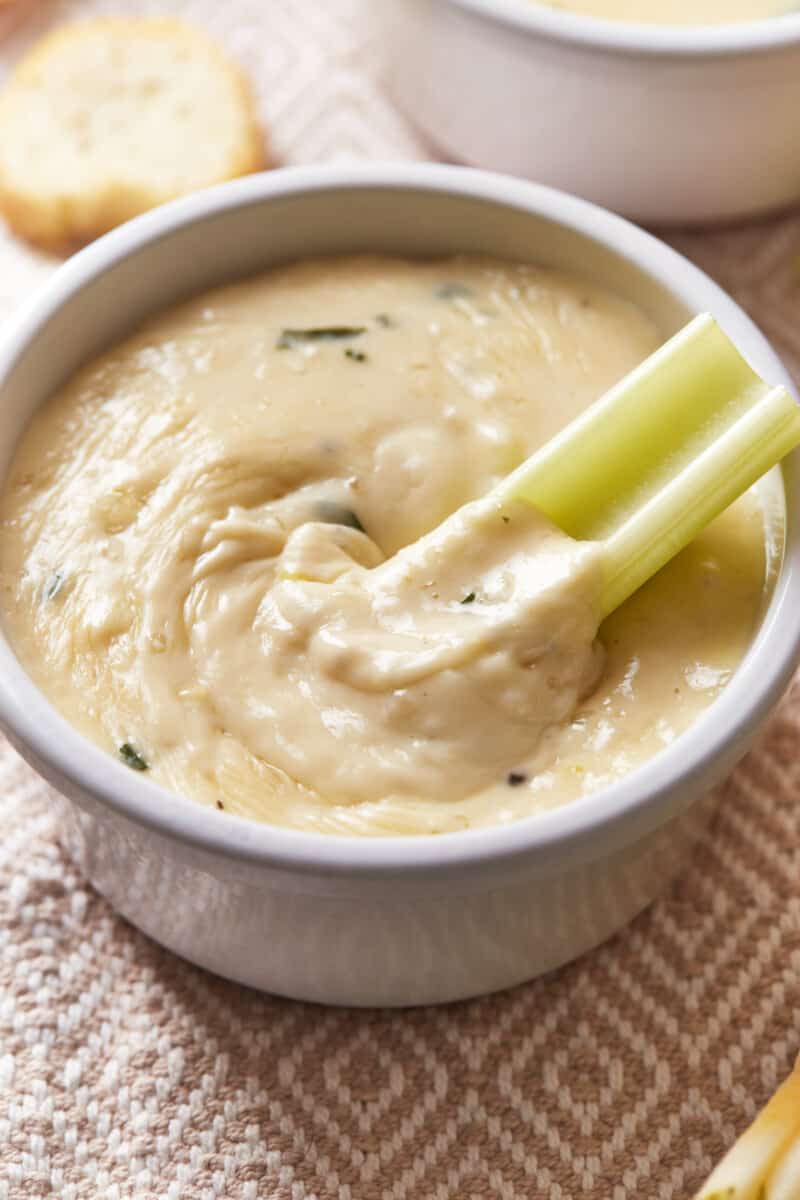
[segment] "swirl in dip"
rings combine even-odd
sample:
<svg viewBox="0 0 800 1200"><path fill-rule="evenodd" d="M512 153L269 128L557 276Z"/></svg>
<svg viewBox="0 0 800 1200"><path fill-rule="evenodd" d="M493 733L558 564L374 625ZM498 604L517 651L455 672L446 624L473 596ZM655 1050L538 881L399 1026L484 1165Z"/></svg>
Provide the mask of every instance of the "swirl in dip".
<svg viewBox="0 0 800 1200"><path fill-rule="evenodd" d="M359 834L430 833L508 821L574 799L632 770L681 733L717 696L748 646L760 616L779 534L768 528L762 489L750 491L598 630L599 546L574 542L523 505L498 508L491 487L654 349L662 339L645 315L626 301L563 273L478 259L425 262L356 258L303 263L214 291L153 319L131 338L88 365L36 415L16 452L0 511L0 581L4 624L22 663L59 710L85 735L168 788L232 812L298 828Z"/></svg>

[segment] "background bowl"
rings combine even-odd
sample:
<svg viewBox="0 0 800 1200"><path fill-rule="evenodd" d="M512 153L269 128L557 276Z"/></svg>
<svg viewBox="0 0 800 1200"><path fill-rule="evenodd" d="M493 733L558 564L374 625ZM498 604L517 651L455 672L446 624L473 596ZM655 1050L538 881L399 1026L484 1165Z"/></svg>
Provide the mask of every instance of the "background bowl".
<svg viewBox="0 0 800 1200"><path fill-rule="evenodd" d="M470 164L509 172L571 191L641 221L667 223L729 220L783 206L800 197L800 13L757 22L701 27L674 27L608 22L551 10L527 0L390 0L383 6L390 89L403 110L446 152Z"/></svg>
<svg viewBox="0 0 800 1200"><path fill-rule="evenodd" d="M393 1005L444 1001L506 987L561 964L608 937L651 900L682 864L710 811L707 794L741 756L787 682L800 652L800 553L798 460L794 455L772 477L788 498L787 552L775 590L755 642L724 693L689 731L639 770L593 796L511 825L426 838L351 838L282 830L219 812L163 791L87 741L50 706L0 637L0 722L22 754L68 798L70 840L90 880L127 918L172 950L227 977L282 994L326 1002ZM562 267L604 283L642 306L668 335L697 310L711 310L764 376L788 384L782 365L753 324L711 281L672 250L613 215L548 189L458 168L400 166L296 169L251 177L166 206L106 236L61 267L17 320L0 347L0 479L30 415L78 366L151 313L195 291L298 257L356 251L424 255L471 251Z"/></svg>

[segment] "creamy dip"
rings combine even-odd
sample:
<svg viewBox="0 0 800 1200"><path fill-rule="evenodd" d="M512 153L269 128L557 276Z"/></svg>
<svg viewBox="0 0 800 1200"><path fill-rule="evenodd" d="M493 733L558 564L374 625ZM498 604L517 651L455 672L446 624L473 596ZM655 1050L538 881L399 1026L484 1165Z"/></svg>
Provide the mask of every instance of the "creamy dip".
<svg viewBox="0 0 800 1200"><path fill-rule="evenodd" d="M796 0L541 0L550 7L599 18L636 23L648 23L680 25L723 24L770 18L798 11Z"/></svg>
<svg viewBox="0 0 800 1200"><path fill-rule="evenodd" d="M299 828L363 834L426 833L508 821L570 800L625 774L677 737L718 694L745 651L759 619L766 586L765 517L757 491L745 496L597 631L601 548L572 541L523 504L500 507L490 488L659 344L660 333L632 304L566 274L475 259L421 262L361 258L305 263L209 293L152 320L130 339L86 367L38 413L17 450L0 510L0 595L5 626L21 660L55 705L87 736L164 786L225 810Z"/></svg>

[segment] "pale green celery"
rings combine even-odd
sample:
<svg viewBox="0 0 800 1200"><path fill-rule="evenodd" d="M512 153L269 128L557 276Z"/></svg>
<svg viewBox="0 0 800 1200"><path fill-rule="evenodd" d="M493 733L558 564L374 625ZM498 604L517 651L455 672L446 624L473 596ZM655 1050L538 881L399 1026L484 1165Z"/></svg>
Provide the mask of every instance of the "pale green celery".
<svg viewBox="0 0 800 1200"><path fill-rule="evenodd" d="M796 1154L796 1146L800 1139L800 1063L742 1135L696 1195L695 1200L795 1200L798 1193L796 1176L790 1178L784 1169L788 1162L790 1170Z"/></svg>
<svg viewBox="0 0 800 1200"><path fill-rule="evenodd" d="M767 1200L800 1200L800 1132L795 1143L780 1160L769 1177L766 1192Z"/></svg>
<svg viewBox="0 0 800 1200"><path fill-rule="evenodd" d="M601 598L602 615L608 615L654 574L704 527L800 441L800 410L784 387L769 387L749 366L711 316L704 314L695 319L510 475L495 491L499 500L526 500L576 540L595 540L604 544L605 582Z"/></svg>

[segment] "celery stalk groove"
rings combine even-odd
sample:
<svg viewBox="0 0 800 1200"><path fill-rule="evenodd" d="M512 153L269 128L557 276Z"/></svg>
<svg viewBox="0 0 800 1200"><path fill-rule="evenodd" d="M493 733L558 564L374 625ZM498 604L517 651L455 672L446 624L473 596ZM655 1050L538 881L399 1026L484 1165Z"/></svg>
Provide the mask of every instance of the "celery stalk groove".
<svg viewBox="0 0 800 1200"><path fill-rule="evenodd" d="M574 539L600 541L604 546L605 582L601 598L602 616L613 611L755 481L800 442L800 409L783 386L770 387L754 372L710 315L704 313L695 319L518 468L494 490L499 502L526 500Z"/></svg>

